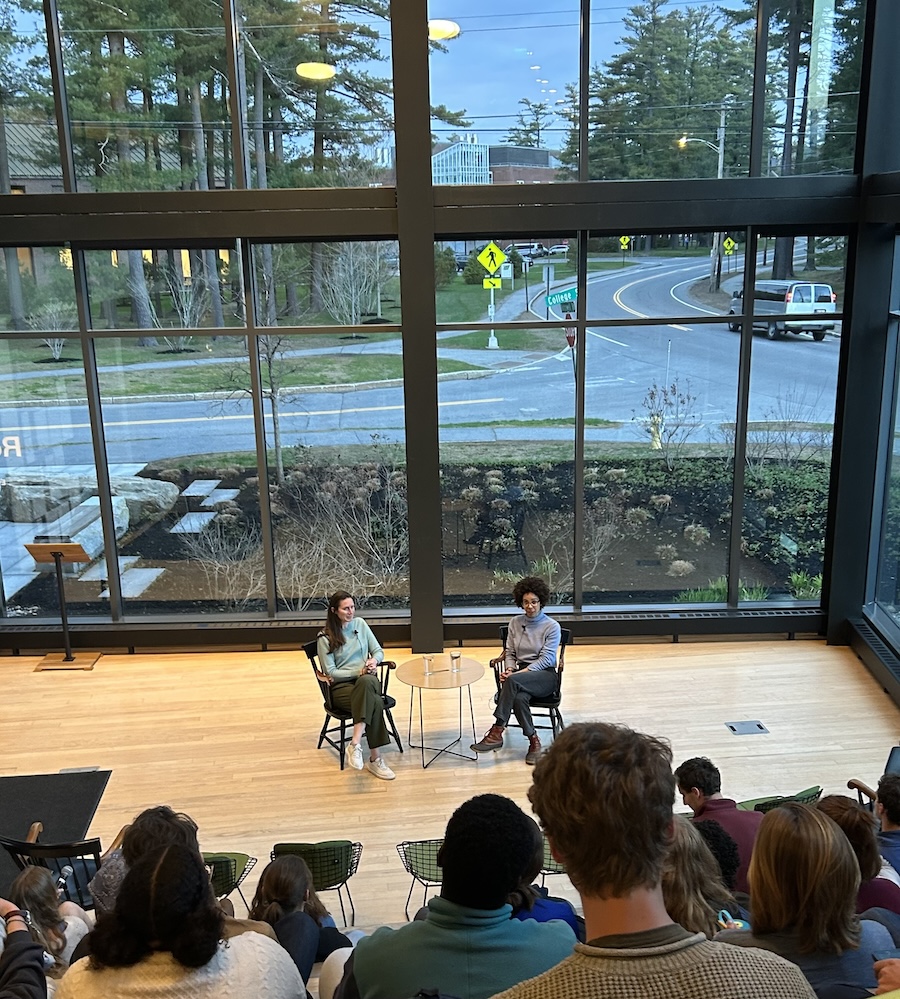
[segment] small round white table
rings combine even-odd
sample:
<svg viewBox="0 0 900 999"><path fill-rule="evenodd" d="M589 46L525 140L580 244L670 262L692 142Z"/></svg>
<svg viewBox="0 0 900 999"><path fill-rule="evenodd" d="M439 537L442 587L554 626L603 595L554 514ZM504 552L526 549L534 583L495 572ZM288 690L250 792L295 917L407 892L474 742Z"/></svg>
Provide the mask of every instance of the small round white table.
<svg viewBox="0 0 900 999"><path fill-rule="evenodd" d="M432 660L430 672L426 673L424 659L420 657L405 662L398 667L396 675L398 680L410 686L410 707L408 741L410 748L420 748L423 768L427 767L443 754L453 755L459 758L474 761L479 756L456 752L452 748L461 742L463 737L463 691L467 690L472 728L473 743L476 739L471 685L484 675L484 665L473 659L460 657L458 670L453 669L450 654L435 654ZM459 693L459 733L456 739L441 748L425 746L422 695L423 689L456 689ZM413 705L416 689L418 693L419 744L412 743ZM426 762L425 751L435 754Z"/></svg>

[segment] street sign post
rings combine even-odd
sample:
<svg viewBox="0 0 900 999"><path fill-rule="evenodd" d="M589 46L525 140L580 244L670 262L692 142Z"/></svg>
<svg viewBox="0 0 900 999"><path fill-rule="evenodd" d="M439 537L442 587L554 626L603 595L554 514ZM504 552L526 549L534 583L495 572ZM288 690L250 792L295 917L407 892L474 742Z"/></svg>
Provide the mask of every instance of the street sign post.
<svg viewBox="0 0 900 999"><path fill-rule="evenodd" d="M555 291L545 295L545 303L548 308L567 303L575 303L577 300L577 288L573 287Z"/></svg>
<svg viewBox="0 0 900 999"><path fill-rule="evenodd" d="M477 256L477 260L488 272L491 277L483 279L483 287L490 290L490 301L488 311L489 319L493 320L495 314L494 299L494 289L501 287L501 278L492 277L507 261L507 255L491 240ZM499 345L494 330L490 330L488 349L497 349Z"/></svg>
<svg viewBox="0 0 900 999"><path fill-rule="evenodd" d="M619 242L622 254L622 268L625 264L625 256L631 244L631 237L623 235L619 238Z"/></svg>

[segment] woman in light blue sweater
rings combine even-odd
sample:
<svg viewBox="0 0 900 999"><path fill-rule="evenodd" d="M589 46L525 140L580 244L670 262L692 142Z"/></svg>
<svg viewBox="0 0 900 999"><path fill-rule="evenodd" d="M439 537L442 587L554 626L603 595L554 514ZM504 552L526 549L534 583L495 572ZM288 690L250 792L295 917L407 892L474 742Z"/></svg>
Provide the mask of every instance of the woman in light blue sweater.
<svg viewBox="0 0 900 999"><path fill-rule="evenodd" d="M542 748L533 723L530 707L532 698L548 697L556 688L557 651L560 643L561 633L560 625L543 612L543 608L550 598L549 587L543 579L532 575L518 580L513 590L514 602L525 612L510 621L505 652L505 669L500 675L502 685L495 712L495 723L481 741L470 746L476 752L491 752L503 748L503 733L513 711L529 743L525 762L531 766L537 761Z"/></svg>
<svg viewBox="0 0 900 999"><path fill-rule="evenodd" d="M347 591L339 590L330 597L325 626L318 639L318 656L321 667L332 685L332 701L337 708L351 712L354 724L348 755L349 766L358 770L366 769L380 779L393 780L395 775L382 758L379 749L390 742L384 719L384 706L377 666L384 659L384 653L366 622L355 615L355 600ZM364 729L370 751L370 759L364 763L361 742Z"/></svg>

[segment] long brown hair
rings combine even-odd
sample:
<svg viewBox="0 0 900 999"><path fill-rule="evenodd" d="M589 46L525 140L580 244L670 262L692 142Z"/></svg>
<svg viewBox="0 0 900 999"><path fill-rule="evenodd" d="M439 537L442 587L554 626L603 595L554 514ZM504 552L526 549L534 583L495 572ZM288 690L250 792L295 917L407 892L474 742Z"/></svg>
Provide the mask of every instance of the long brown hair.
<svg viewBox="0 0 900 999"><path fill-rule="evenodd" d="M52 872L46 868L30 865L18 874L10 889L10 900L30 913L33 938L56 959L57 965L50 973L53 978L56 970L60 975L67 965L60 964L59 958L66 946L65 925L59 914L59 900Z"/></svg>
<svg viewBox="0 0 900 999"><path fill-rule="evenodd" d="M349 599L354 600L352 594L343 590L337 590L329 599L326 620L323 630L325 636L328 640L331 652L337 651L345 642L345 637L343 631L343 623L337 614L337 609L344 600Z"/></svg>
<svg viewBox="0 0 900 999"><path fill-rule="evenodd" d="M284 917L298 910L307 912L320 926L328 912L314 891L311 874L304 860L297 855L284 855L278 857L265 868L260 879L249 913L251 919L260 920L273 925Z"/></svg>
<svg viewBox="0 0 900 999"><path fill-rule="evenodd" d="M691 932L701 932L711 938L718 931L717 914L720 907L731 908L735 906L735 900L724 884L718 863L702 836L691 821L683 816L675 816L672 841L662 868L662 890L666 909L673 920Z"/></svg>
<svg viewBox="0 0 900 999"><path fill-rule="evenodd" d="M842 795L828 795L817 802L816 807L835 821L847 837L859 863L861 877L864 882L873 879L879 874L882 865L877 838L877 821L872 813L868 811L852 798Z"/></svg>
<svg viewBox="0 0 900 999"><path fill-rule="evenodd" d="M855 911L860 875L859 866L847 837L833 820L813 807L792 802L773 809L765 815L757 835L748 872L752 902L753 932L757 936L792 930L797 934L799 953L839 953L859 946L860 926Z"/></svg>

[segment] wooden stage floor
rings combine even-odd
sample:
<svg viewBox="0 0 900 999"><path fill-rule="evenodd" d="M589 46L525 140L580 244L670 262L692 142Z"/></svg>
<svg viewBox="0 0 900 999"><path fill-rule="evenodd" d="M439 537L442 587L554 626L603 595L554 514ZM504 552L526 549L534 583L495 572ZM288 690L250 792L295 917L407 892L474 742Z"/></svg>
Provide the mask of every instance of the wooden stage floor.
<svg viewBox="0 0 900 999"><path fill-rule="evenodd" d="M244 890L249 899L274 842L348 838L365 844L359 871L351 883L359 926L401 922L409 883L394 846L402 840L439 837L453 808L475 793L506 793L526 808L531 769L524 764L525 739L514 729L508 749L473 763L445 757L423 771L417 751L385 753L398 779L385 783L364 772L340 771L333 751L315 748L323 716L318 690L302 651L103 655L92 672L33 671L40 657L8 657L0 660L3 708L0 714L1 775L29 774L92 766L113 771L90 831L105 843L142 808L163 802L190 813L199 824L202 848L244 850L260 859ZM670 739L676 764L693 755L709 755L723 772L725 794L740 799L823 784L826 793L845 793L848 778L877 781L891 745L900 741L899 710L848 648L830 647L814 639L801 640L574 645L569 651L563 687L563 713L568 723L595 718L618 722ZM457 701L453 692L425 691L427 738L447 742L456 723ZM478 737L490 723L493 682L488 674L473 687ZM406 743L410 690L392 677L396 722ZM762 720L768 735L735 736L725 728L725 721ZM463 653L486 664L497 648L470 646ZM554 893L576 897L565 877L547 881ZM409 649L393 648L386 654L400 663L410 657ZM337 901L330 892L323 900L340 915Z"/></svg>

